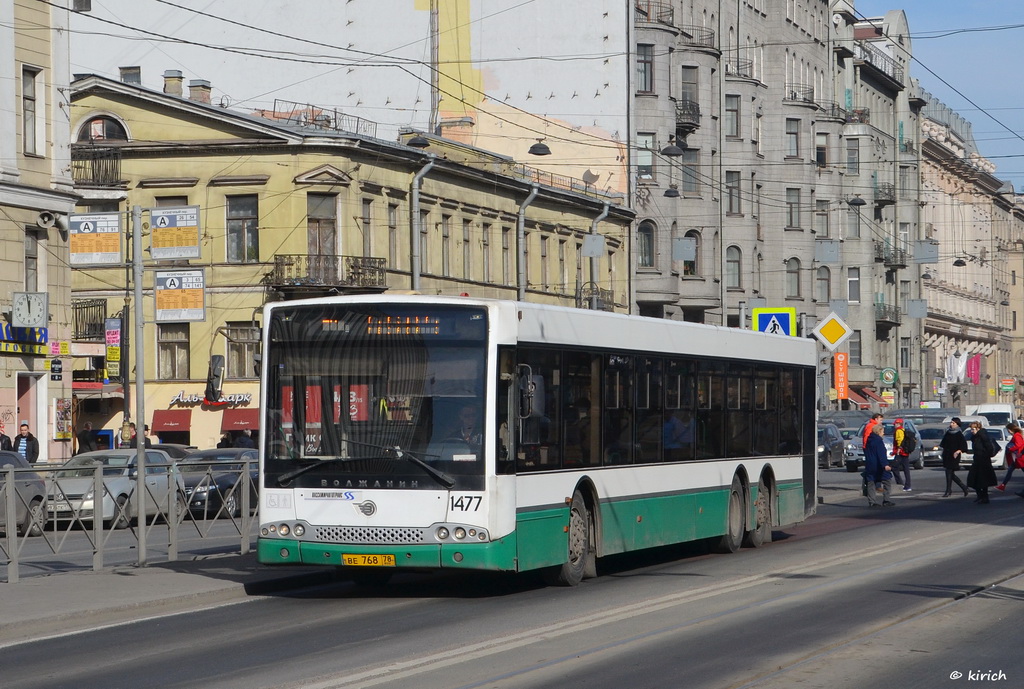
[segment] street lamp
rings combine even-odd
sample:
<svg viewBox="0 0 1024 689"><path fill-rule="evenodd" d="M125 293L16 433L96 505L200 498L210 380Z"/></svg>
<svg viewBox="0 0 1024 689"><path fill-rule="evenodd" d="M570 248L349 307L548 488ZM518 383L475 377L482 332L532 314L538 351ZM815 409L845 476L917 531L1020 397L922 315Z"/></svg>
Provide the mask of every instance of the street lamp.
<svg viewBox="0 0 1024 689"><path fill-rule="evenodd" d="M668 144L660 151L661 155L673 157L679 157L683 155L686 147L685 141L678 141L678 144L675 136L670 136Z"/></svg>
<svg viewBox="0 0 1024 689"><path fill-rule="evenodd" d="M536 143L531 146L528 151L529 155L542 156L551 155L551 150L547 145L543 143L543 139L538 139Z"/></svg>

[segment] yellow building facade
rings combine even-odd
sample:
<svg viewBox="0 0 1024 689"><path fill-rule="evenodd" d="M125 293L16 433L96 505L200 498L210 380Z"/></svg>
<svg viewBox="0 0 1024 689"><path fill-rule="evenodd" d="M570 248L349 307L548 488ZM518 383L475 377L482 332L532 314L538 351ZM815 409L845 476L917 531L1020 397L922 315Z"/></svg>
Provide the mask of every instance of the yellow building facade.
<svg viewBox="0 0 1024 689"><path fill-rule="evenodd" d="M180 72L165 72L163 92L95 76L80 78L72 87L72 146L76 190L82 197L70 223L76 344L89 354L76 360L74 385L82 422L89 420L113 443L128 411L132 421L149 425L161 441L212 447L227 434L258 430L258 383L255 372L261 308L267 301L325 295L414 290L422 293L515 299L627 312L630 299L629 230L633 216L618 197L595 194L582 183L537 172L510 159L435 137L418 137L413 146L374 138L372 123L313 107L249 116L209 104L209 83L192 80L186 96ZM226 376L221 404L209 405L203 399L210 355L226 357ZM133 371L138 368L134 334L139 317L143 323L144 420L138 422ZM131 265L133 220L141 224L142 302L136 297ZM93 228L113 227L119 238L114 262L109 242L101 252ZM114 374L128 371L127 390Z"/></svg>

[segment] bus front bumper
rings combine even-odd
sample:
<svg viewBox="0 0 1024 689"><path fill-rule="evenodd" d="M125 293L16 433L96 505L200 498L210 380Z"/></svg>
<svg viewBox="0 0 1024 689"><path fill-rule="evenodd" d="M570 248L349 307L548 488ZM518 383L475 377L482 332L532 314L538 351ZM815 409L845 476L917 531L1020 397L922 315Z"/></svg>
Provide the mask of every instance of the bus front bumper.
<svg viewBox="0 0 1024 689"><path fill-rule="evenodd" d="M258 538L257 555L259 563L268 565L291 564L357 567L394 567L400 569L465 569L495 571L517 571L515 535L486 543L456 543L450 544L375 546L309 542L283 538Z"/></svg>

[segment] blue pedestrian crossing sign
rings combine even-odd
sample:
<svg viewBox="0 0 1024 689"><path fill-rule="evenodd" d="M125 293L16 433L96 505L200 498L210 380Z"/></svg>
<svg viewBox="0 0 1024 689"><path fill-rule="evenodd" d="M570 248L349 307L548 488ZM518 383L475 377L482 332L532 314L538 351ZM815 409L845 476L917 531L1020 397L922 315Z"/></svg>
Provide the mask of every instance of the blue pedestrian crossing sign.
<svg viewBox="0 0 1024 689"><path fill-rule="evenodd" d="M796 323L797 319L796 308L752 308L752 317L753 329L766 333L792 336L796 336Z"/></svg>

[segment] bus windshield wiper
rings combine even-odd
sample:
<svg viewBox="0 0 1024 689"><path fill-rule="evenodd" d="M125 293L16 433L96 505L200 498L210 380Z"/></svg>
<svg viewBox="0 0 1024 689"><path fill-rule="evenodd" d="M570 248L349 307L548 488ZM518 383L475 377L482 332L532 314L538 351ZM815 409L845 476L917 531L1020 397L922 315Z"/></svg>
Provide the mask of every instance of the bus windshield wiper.
<svg viewBox="0 0 1024 689"><path fill-rule="evenodd" d="M378 445L345 439L347 440L342 441L355 445L359 445L393 453L396 458L406 460L422 469L440 484L448 489L452 488L455 484L455 480L447 474L433 467L419 457L397 445L392 446L384 445Z"/></svg>
<svg viewBox="0 0 1024 689"><path fill-rule="evenodd" d="M446 488L451 489L455 484L455 480L445 473L431 466L423 460L398 446L376 445L349 440L343 442L372 448L383 452L392 453L396 459L404 459L420 468L432 478ZM295 478L316 468L332 464L347 463L368 459L365 457L346 457L315 461L289 472L284 473L277 478L277 485L284 488Z"/></svg>

